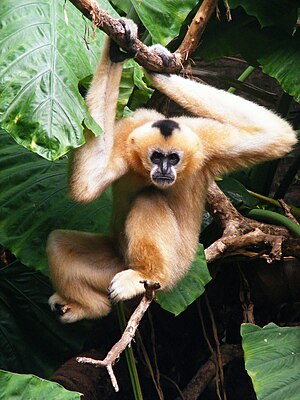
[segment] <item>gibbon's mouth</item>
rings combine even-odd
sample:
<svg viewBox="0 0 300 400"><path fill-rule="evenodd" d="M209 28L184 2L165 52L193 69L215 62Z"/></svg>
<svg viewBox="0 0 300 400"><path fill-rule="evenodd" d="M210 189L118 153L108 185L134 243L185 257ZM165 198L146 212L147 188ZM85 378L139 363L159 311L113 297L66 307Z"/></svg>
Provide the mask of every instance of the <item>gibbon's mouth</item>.
<svg viewBox="0 0 300 400"><path fill-rule="evenodd" d="M175 181L175 178L173 177L152 177L152 182L158 186L164 186L164 187L172 185Z"/></svg>

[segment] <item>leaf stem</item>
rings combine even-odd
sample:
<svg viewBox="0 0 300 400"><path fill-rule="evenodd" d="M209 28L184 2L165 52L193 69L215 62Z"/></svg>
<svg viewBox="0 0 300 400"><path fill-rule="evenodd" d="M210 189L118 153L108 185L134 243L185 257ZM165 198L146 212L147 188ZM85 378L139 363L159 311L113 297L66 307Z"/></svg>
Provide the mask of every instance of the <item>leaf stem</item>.
<svg viewBox="0 0 300 400"><path fill-rule="evenodd" d="M277 199L276 201L275 199L274 199L260 194L247 189L247 192L258 199L264 201L277 207L281 208L281 206ZM300 217L300 208L293 206L288 205L292 214Z"/></svg>
<svg viewBox="0 0 300 400"><path fill-rule="evenodd" d="M238 78L237 80L241 82L244 82L251 74L255 69L256 68L252 66L250 64ZM235 87L230 87L228 90L229 93L235 93L236 89Z"/></svg>

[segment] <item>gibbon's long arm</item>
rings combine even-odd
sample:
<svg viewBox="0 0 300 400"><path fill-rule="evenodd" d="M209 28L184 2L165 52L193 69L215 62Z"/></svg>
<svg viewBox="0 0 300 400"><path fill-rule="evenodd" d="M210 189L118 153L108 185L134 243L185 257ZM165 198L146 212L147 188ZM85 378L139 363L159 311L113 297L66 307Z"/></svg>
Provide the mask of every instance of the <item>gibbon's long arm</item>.
<svg viewBox="0 0 300 400"><path fill-rule="evenodd" d="M110 184L124 174L127 169L127 165L121 155L112 157L114 142L114 137L115 117L124 58L119 62L112 62L111 40L107 38L100 61L98 65L86 97L86 103L91 114L95 121L100 125L104 132L102 136L96 138L90 130L85 129L84 133L86 142L81 148L75 150L72 157L71 162L69 185L71 195L76 201L83 202L88 202L93 200L99 196ZM137 35L137 30L136 25L125 19L119 20L122 22L129 39Z"/></svg>
<svg viewBox="0 0 300 400"><path fill-rule="evenodd" d="M183 118L182 122L186 123L199 135L205 151L205 166L213 174L223 173L238 167L242 167L261 160L273 159L281 156L288 152L296 141L295 133L288 123L267 109L233 94L175 75L148 74L153 84L159 90L199 118Z"/></svg>

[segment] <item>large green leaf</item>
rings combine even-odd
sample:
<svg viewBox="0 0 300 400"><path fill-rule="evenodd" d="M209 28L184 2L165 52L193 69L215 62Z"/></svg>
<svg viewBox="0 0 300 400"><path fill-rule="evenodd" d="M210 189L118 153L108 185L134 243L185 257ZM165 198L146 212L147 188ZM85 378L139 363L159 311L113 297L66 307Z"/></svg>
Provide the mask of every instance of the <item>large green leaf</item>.
<svg viewBox="0 0 300 400"><path fill-rule="evenodd" d="M238 180L228 177L227 177L217 182L217 183L220 188L226 195L236 208L242 205L253 206L257 205L260 202L250 194L249 194L247 190Z"/></svg>
<svg viewBox="0 0 300 400"><path fill-rule="evenodd" d="M1 187L0 198L0 243L11 250L23 264L33 267L47 274L45 250L46 239L52 229L72 229L101 232L108 233L111 210L111 195L109 190L94 202L84 205L77 204L69 197L67 187L67 157L55 162L50 162L16 144L7 133L0 131L0 183Z"/></svg>
<svg viewBox="0 0 300 400"><path fill-rule="evenodd" d="M145 0L132 0L132 3L136 11L144 25L150 33L154 43L160 43L164 45L168 44L173 39L178 35L182 24L188 15L198 2L197 0L153 0L149 1Z"/></svg>
<svg viewBox="0 0 300 400"><path fill-rule="evenodd" d="M81 396L80 392L75 392L64 389L62 386L56 383L44 380L33 375L24 375L12 373L5 371L0 371L0 378L1 382L0 389L0 400L48 400L52 399L59 400L80 400Z"/></svg>
<svg viewBox="0 0 300 400"><path fill-rule="evenodd" d="M0 69L1 73L0 86L0 126L12 135L17 142L48 159L55 159L66 153L70 148L80 146L84 141L82 131L82 121L86 118L86 124L90 126L91 122L84 102L78 90L78 84L79 80L92 73L95 67L103 40L103 34L99 31L97 35L97 41L93 40L91 28L87 46L83 38L86 27L90 25L78 10L68 2L66 9L69 23L64 20L64 0L46 0L35 2L28 0L2 0L0 11ZM100 6L115 15L114 11L107 0L99 0Z"/></svg>
<svg viewBox="0 0 300 400"><path fill-rule="evenodd" d="M300 76L299 72L300 68L300 31L298 31L292 38L284 37L270 48L270 49L259 57L258 60L263 67L263 71L267 74L277 79L284 91L293 96L296 101L300 103Z"/></svg>
<svg viewBox="0 0 300 400"><path fill-rule="evenodd" d="M240 53L251 65L262 65L264 72L278 80L284 91L293 96L296 101L300 102L300 34L299 29L294 35L290 35L278 29L274 28L262 29L255 19L249 16L244 13L238 12L230 23L225 20L217 24L214 20L210 23L203 40L196 54L196 55L206 59L213 59L225 56L232 56Z"/></svg>
<svg viewBox="0 0 300 400"><path fill-rule="evenodd" d="M23 373L33 373L46 378L50 377L55 369L65 360L81 351L87 329L86 324L62 325L55 317L48 304L48 299L53 292L52 287L48 279L38 272L24 266L19 261L13 261L5 266L1 264L0 273L0 350L0 368Z"/></svg>
<svg viewBox="0 0 300 400"><path fill-rule="evenodd" d="M258 400L265 400L269 399L276 400L298 400L300 391L300 327L279 327L272 322L263 328L250 324L243 324L241 328L242 342L245 355L245 363L247 371L251 378L257 395Z"/></svg>
<svg viewBox="0 0 300 400"><path fill-rule="evenodd" d="M190 269L174 289L168 292L159 292L157 296L157 301L162 308L178 316L183 311L205 291L204 286L212 279L208 270L205 258L203 246L200 243L197 253Z"/></svg>
<svg viewBox="0 0 300 400"><path fill-rule="evenodd" d="M244 8L248 15L255 16L258 20L262 27L277 26L284 29L291 34L295 26L297 19L298 14L297 12L299 5L297 1L289 0L230 0L228 1L230 8L235 8L241 6Z"/></svg>

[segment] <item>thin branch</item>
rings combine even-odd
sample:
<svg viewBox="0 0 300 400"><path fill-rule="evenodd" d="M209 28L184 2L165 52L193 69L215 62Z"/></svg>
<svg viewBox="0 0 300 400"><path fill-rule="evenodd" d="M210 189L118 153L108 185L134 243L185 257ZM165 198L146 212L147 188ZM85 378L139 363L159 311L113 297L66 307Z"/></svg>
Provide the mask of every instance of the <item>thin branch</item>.
<svg viewBox="0 0 300 400"><path fill-rule="evenodd" d="M218 0L204 0L201 5L192 22L181 44L175 52L180 54L183 61L186 61L189 57L189 55L195 51L197 47L208 22L210 18L216 7Z"/></svg>
<svg viewBox="0 0 300 400"><path fill-rule="evenodd" d="M215 356L211 356L209 360L203 365L200 368L184 390L183 393L185 400L197 400L202 392L203 392L211 380L215 377L216 371L215 365L216 361ZM222 366L224 366L234 359L243 357L243 353L242 349L240 345L228 344L223 344L220 348Z"/></svg>
<svg viewBox="0 0 300 400"><path fill-rule="evenodd" d="M121 353L130 345L136 333L136 331L143 316L147 310L155 296L155 292L160 287L158 283L151 283L143 281L145 288L145 294L138 306L134 312L131 316L128 322L125 330L122 335L120 339L111 349L107 354L104 360L97 360L92 358L84 357L78 357L77 360L80 363L84 363L93 365L96 367L106 367L108 372L111 379L112 384L116 392L120 391L118 385L113 369L113 365L117 362L120 357Z"/></svg>
<svg viewBox="0 0 300 400"><path fill-rule="evenodd" d="M284 212L287 217L292 221L298 225L299 225L299 223L293 215L292 216L291 209L286 202L282 199L278 199L278 201Z"/></svg>

